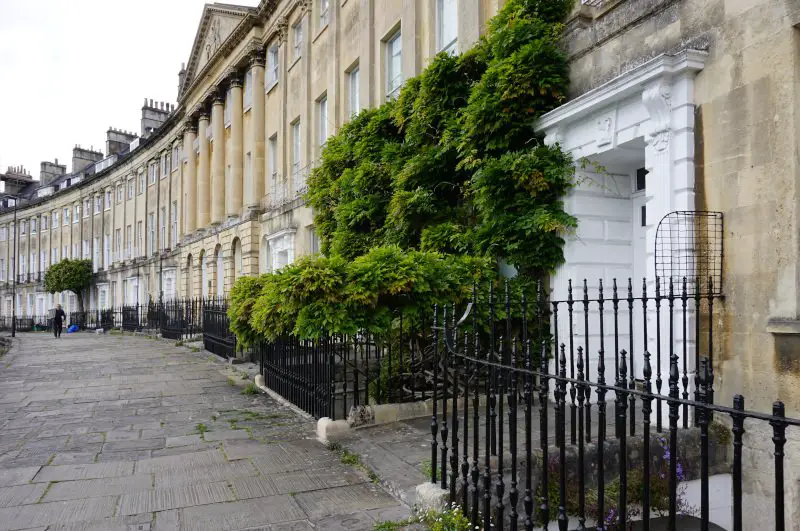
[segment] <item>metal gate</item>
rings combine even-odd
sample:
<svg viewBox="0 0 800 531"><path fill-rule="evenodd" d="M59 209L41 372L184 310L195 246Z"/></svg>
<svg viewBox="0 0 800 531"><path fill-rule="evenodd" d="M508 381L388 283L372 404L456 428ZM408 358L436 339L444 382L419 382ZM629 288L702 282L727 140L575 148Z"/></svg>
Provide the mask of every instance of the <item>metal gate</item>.
<svg viewBox="0 0 800 531"><path fill-rule="evenodd" d="M122 306L122 327L124 331L132 332L141 330L140 317L140 308L138 304L134 306Z"/></svg>
<svg viewBox="0 0 800 531"><path fill-rule="evenodd" d="M227 302L223 299L211 299L204 302L203 311L203 340L205 350L212 353L225 358L229 358L235 356L236 344L236 339L230 328L230 321L227 314Z"/></svg>

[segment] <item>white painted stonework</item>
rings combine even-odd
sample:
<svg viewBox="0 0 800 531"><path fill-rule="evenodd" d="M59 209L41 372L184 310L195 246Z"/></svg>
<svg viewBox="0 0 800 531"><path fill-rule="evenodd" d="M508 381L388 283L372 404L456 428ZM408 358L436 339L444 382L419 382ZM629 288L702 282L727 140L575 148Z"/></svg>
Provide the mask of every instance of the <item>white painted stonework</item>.
<svg viewBox="0 0 800 531"><path fill-rule="evenodd" d="M573 297L582 298L583 280L587 279L590 299L596 299L599 280L603 281L606 301L612 298L612 281L617 278L620 298L627 299L627 278L633 278L634 297L641 296L644 277L650 297L655 294L655 238L658 223L667 213L678 210L695 210L694 183L694 121L693 86L695 74L703 68L706 52L686 50L676 55L663 55L637 67L543 116L537 126L549 145L557 143L575 159L577 184L565 199L566 210L578 218L578 231L567 237L564 251L566 262L552 278L552 300L567 300L568 279L573 279ZM589 331L590 377L595 381L600 337L598 304L590 305ZM606 354L606 381L613 381L614 338L612 304L605 302L604 350ZM644 346L641 302L634 310L633 347L635 376L641 378ZM631 350L627 300L619 311L619 349ZM655 311L652 307L648 309L647 349L651 352L654 373L656 368ZM669 358L668 333L662 317L661 367L665 393ZM584 336L582 306L576 305L572 333L582 347ZM558 326L559 341L569 337L566 312L560 312ZM648 170L644 190L637 190L636 171L639 167ZM682 327L675 323L673 345L682 353ZM687 372L693 371L694 346L686 344L690 350ZM693 316L687 329L694 330Z"/></svg>

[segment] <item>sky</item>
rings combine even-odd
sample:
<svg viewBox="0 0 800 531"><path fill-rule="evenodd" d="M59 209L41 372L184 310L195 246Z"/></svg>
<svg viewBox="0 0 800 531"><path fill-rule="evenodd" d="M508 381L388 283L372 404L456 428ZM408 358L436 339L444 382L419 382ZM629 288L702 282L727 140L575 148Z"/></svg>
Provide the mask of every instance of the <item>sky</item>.
<svg viewBox="0 0 800 531"><path fill-rule="evenodd" d="M110 126L139 133L142 106L145 98L176 103L178 76L181 64L187 62L205 3L200 0L0 0L0 172L5 172L8 166L23 166L38 180L40 161L57 159L71 171L71 152L76 144L105 151L105 133ZM255 6L259 0L233 0L228 3Z"/></svg>

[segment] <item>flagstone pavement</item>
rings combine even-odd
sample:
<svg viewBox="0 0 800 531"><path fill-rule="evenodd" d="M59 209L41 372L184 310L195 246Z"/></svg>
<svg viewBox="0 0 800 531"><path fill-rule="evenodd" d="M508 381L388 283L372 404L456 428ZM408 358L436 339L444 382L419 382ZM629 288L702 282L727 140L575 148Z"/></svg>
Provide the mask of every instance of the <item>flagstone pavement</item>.
<svg viewBox="0 0 800 531"><path fill-rule="evenodd" d="M242 395L245 380L216 356L176 346L174 342L124 334L68 334L57 340L45 333L19 334L10 351L0 358L0 529L161 531L254 529L274 531L303 530L371 529L379 521L404 519L410 512L359 470L341 463L338 456L313 439L315 423L265 395Z"/></svg>

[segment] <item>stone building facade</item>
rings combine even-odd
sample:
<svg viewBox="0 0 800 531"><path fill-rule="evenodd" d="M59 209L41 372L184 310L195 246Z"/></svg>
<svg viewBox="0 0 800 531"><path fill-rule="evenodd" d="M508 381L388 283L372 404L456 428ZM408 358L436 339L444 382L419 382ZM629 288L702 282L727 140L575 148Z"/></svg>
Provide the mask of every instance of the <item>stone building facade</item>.
<svg viewBox="0 0 800 531"><path fill-rule="evenodd" d="M326 139L360 109L375 106L396 95L404 80L416 75L438 51L469 49L502 0L423 0L418 2L371 0L263 0L256 8L214 3L205 6L188 61L180 70L177 105L145 99L139 133L109 128L104 152L75 146L70 174L57 162L42 162L40 182L26 175L9 178L17 186L6 191L20 197L15 228L11 207L0 212L0 315L9 316L12 310L12 275L16 275L17 315L44 316L59 301L68 312L77 309L73 294L45 294L41 280L49 265L65 258L88 258L94 262L95 280L88 297L91 309L180 297L225 295L238 277L274 270L319 249L311 212L302 199L307 175L318 159Z"/></svg>
<svg viewBox="0 0 800 531"><path fill-rule="evenodd" d="M567 238L566 263L552 279L556 297L566 296L566 279L601 279L646 277L649 295L654 294L656 235L661 218L672 211L714 211L722 214L721 300L715 312L714 374L715 402L731 406L734 393L745 395L747 409L769 412L775 399L785 401L787 416L800 416L800 202L800 160L797 156L800 136L800 3L796 0L584 0L575 6L563 39L570 59L571 100L541 118L539 130L583 163L577 173L584 178L565 201L568 209L580 219L577 233ZM769 424L752 422L745 427L745 529L772 528L774 491L772 430ZM800 522L800 480L789 463L785 486L787 521ZM653 354L654 325L649 327L648 343ZM798 463L798 452L786 451L790 463ZM681 332L676 326L675 339L680 349ZM676 252L690 254L697 249L681 249ZM689 373L696 368L690 357Z"/></svg>

